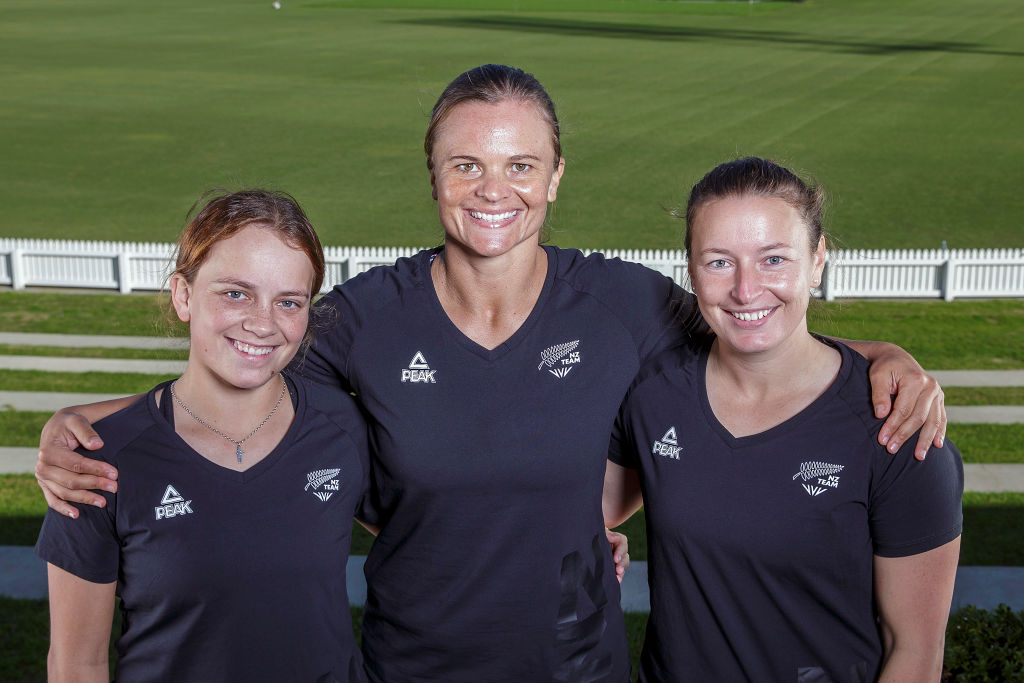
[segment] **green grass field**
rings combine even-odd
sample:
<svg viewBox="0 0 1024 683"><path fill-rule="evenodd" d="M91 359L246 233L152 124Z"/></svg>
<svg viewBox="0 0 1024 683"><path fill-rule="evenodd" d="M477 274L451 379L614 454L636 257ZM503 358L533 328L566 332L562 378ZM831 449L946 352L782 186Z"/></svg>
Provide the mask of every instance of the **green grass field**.
<svg viewBox="0 0 1024 683"><path fill-rule="evenodd" d="M1017 0L812 0L802 3L701 3L642 0L285 0L279 12L266 0L153 0L7 0L0 29L0 137L6 142L0 161L0 236L172 240L187 209L203 190L215 185L264 184L289 190L305 203L326 244L426 245L440 239L420 145L429 109L446 82L462 70L489 61L513 63L537 74L560 106L568 168L551 221L553 243L594 248L679 246L679 226L663 209L682 203L687 186L716 163L741 154L770 155L814 174L832 191L832 228L846 245L856 247L1021 246L1024 199L1017 187L1022 146L1017 113L1024 104L1024 17Z"/></svg>
<svg viewBox="0 0 1024 683"><path fill-rule="evenodd" d="M815 302L809 314L809 326L813 331L849 339L880 339L894 342L904 347L928 369L1001 369L1024 368L1024 299L1001 300L917 301L865 301ZM14 332L100 334L151 336L171 332L183 335L187 330L182 326L169 327L159 307L162 298L156 295L89 294L38 292L16 292L0 290L0 330ZM102 350L90 351L88 355L107 357L183 357L177 352L130 352ZM42 355L79 355L73 350L29 348L0 351L4 353L27 352Z"/></svg>
<svg viewBox="0 0 1024 683"><path fill-rule="evenodd" d="M279 12L266 0L150 0L7 0L0 25L0 202L0 237L171 241L195 198L212 186L265 185L289 190L304 204L327 245L429 245L441 240L422 155L422 137L431 105L447 81L464 69L490 61L515 64L537 74L558 103L568 167L548 223L553 244L594 248L679 248L681 225L666 211L683 203L688 185L719 161L745 154L771 156L818 177L831 192L830 229L846 247L1021 247L1024 198L1018 190L1022 142L1019 113L1024 102L1024 17L1017 0L812 0L802 3L690 2L642 0L285 0ZM825 305L811 317L814 330L851 338L881 338L901 343L928 368L1024 368L1024 301L858 302ZM144 335L165 334L153 297L0 292L0 330ZM1022 564L1024 494L966 495L963 564ZM45 681L46 601L0 600L0 681ZM0 544L31 544L37 534L44 507L31 475L0 475ZM1022 462L1020 426L953 425L949 434L968 454L993 462ZM97 377L0 372L0 386L98 390ZM34 445L45 414L0 411L0 445ZM0 354L181 358L180 352L69 351L35 347L4 347ZM1020 390L952 391L949 402L1021 402ZM113 376L104 387L117 391L142 390L158 378ZM647 557L642 516L629 525L634 558ZM629 614L629 635L636 660L645 618ZM371 539L357 528L352 552L366 553Z"/></svg>

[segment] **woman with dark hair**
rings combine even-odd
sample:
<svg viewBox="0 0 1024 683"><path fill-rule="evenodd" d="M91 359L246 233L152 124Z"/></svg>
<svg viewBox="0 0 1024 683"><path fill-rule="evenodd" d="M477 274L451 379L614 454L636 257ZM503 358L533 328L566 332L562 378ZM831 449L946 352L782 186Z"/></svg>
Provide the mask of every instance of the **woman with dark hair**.
<svg viewBox="0 0 1024 683"><path fill-rule="evenodd" d="M644 360L687 339L680 321L694 315L693 301L667 278L637 265L541 244L547 205L555 200L564 169L554 105L534 76L508 66L486 65L463 73L446 88L435 106L424 144L432 190L445 233L443 245L351 279L324 297L320 305L333 310L334 325L317 331L303 370L311 384L352 390L368 416L373 457L373 505L365 520L383 527L365 564L367 594L362 645L369 676L374 681L624 681L629 675L628 653L613 558L605 538L601 502L609 432L624 393ZM877 363L880 401L888 405L892 377L903 377L897 402L913 417L908 425L890 425L895 444L933 412L933 429L922 448L944 425L937 387L904 352L890 345L867 344L859 348L886 362ZM57 497L89 503L95 496L63 487L111 487L115 483L56 469L61 466L104 477L111 474L55 447L45 447L38 473L49 503L70 514L75 510ZM43 443L88 441L93 436L80 417L63 414L48 425Z"/></svg>
<svg viewBox="0 0 1024 683"><path fill-rule="evenodd" d="M714 680L819 681L936 681L941 673L944 635L958 559L963 475L959 454L950 442L922 463L911 458L908 446L894 458L876 441L882 422L873 415L867 362L844 344L808 333L806 317L810 291L819 284L826 253L821 211L824 194L774 162L751 157L719 165L693 187L686 212L686 246L693 289L712 334L695 338L690 348L663 353L640 372L624 404L612 446L604 500L607 518L622 522L643 503L648 532L651 611L642 660L640 681Z"/></svg>
<svg viewBox="0 0 1024 683"><path fill-rule="evenodd" d="M105 507L85 507L78 522L50 510L44 522L36 550L48 563L51 633L49 681L109 681L108 649L115 596L120 597L123 631L118 641L117 681L364 681L347 607L345 572L353 516L367 486L369 469L364 423L352 400L338 391L328 413L310 402L303 384L282 372L306 341L312 301L323 280L324 259L319 240L299 206L287 195L257 189L212 197L187 225L179 241L176 266L170 279L171 301L178 318L189 325L191 347L185 372L94 425L105 443L96 455L119 472L120 493L104 493Z"/></svg>

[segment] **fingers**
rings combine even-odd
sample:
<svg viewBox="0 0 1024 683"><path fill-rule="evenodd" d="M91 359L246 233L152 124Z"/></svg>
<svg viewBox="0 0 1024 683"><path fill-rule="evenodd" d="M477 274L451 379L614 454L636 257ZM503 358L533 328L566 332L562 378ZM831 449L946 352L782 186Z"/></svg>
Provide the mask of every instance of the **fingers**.
<svg viewBox="0 0 1024 683"><path fill-rule="evenodd" d="M629 553L627 551L622 557L621 561L616 563L616 580L621 584L624 578L627 568L629 567L630 561Z"/></svg>
<svg viewBox="0 0 1024 683"><path fill-rule="evenodd" d="M919 460L924 460L928 450L933 445L937 448L941 448L944 442L947 421L944 403L944 395L940 388L938 399L933 403L927 419L919 434L915 450L915 457Z"/></svg>
<svg viewBox="0 0 1024 683"><path fill-rule="evenodd" d="M895 399L890 413L879 434L879 442L885 446L890 453L895 453L920 429L922 431L915 449L915 457L921 461L925 458L929 445L937 438L944 437L945 429L945 419L944 398L936 380L925 374L916 374L902 378L899 382Z"/></svg>
<svg viewBox="0 0 1024 683"><path fill-rule="evenodd" d="M69 504L53 493L43 481L37 479L38 482L48 506L60 514L77 520L79 514L77 508Z"/></svg>
<svg viewBox="0 0 1024 683"><path fill-rule="evenodd" d="M49 466L37 461L35 472L37 482L42 490L49 506L55 510L70 517L77 518L77 510L72 506L56 503L57 500L69 502L82 503L101 507L105 507L105 498L95 491L100 490L116 492L118 483L105 477L88 474L80 474L68 469ZM89 463L96 462L78 456L83 461Z"/></svg>
<svg viewBox="0 0 1024 683"><path fill-rule="evenodd" d="M897 393L897 388L895 379L890 376L876 375L875 368L873 365L871 371L871 382L872 404L874 407L875 416L880 419L888 416L892 407L892 395Z"/></svg>
<svg viewBox="0 0 1024 683"><path fill-rule="evenodd" d="M611 546L615 567L616 577L620 585L630 562L628 547L628 539L625 535L606 529L606 534L608 541Z"/></svg>
<svg viewBox="0 0 1024 683"><path fill-rule="evenodd" d="M37 460L36 469L37 478L50 480L69 488L95 488L116 492L116 486L114 481L117 477L117 470L108 463L84 457L73 450L59 443L49 443L41 446ZM66 481L78 481L89 486L68 485ZM76 475L88 476L88 479L64 479Z"/></svg>
<svg viewBox="0 0 1024 683"><path fill-rule="evenodd" d="M101 438L84 417L76 413L58 413L49 420L44 426L41 436L41 444L50 441L68 444L72 450L80 445L88 450L95 450L102 447L103 443Z"/></svg>
<svg viewBox="0 0 1024 683"><path fill-rule="evenodd" d="M94 490L108 491L113 493L117 491L116 470L107 463L86 458L73 451L68 446L76 441L73 436L42 443L35 468L35 476L49 506L59 513L74 518L78 518L78 510L68 503L77 502L104 508L106 500Z"/></svg>

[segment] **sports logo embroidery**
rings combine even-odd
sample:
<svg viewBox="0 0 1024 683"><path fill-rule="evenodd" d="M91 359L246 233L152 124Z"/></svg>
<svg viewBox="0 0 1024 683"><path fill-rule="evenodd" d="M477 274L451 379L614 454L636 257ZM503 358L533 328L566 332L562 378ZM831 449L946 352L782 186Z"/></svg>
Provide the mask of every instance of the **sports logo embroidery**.
<svg viewBox="0 0 1024 683"><path fill-rule="evenodd" d="M424 356L421 351L417 351L410 362L407 369L403 369L401 373L401 381L415 383L436 383L435 374L436 370L431 370Z"/></svg>
<svg viewBox="0 0 1024 683"><path fill-rule="evenodd" d="M173 485L168 484L166 488L161 500L161 504L154 508L155 512L155 519L158 520L193 513L191 506L191 500L185 500Z"/></svg>
<svg viewBox="0 0 1024 683"><path fill-rule="evenodd" d="M805 483L801 484L805 491L812 496L817 496L829 490L838 488L840 481L839 474L846 466L814 461L801 463L800 469L791 479L795 480L800 476ZM812 484L806 483L813 479L817 481Z"/></svg>
<svg viewBox="0 0 1024 683"><path fill-rule="evenodd" d="M338 491L340 486L339 479L336 478L340 472L340 468L333 468L314 471L307 474L307 478L308 482L303 489L308 491L312 487L311 493L325 503L334 493Z"/></svg>
<svg viewBox="0 0 1024 683"><path fill-rule="evenodd" d="M563 378L569 374L575 365L581 363L580 351L576 350L579 345L579 339L549 347L541 352L541 363L536 367L538 371L547 366L548 372L559 378Z"/></svg>
<svg viewBox="0 0 1024 683"><path fill-rule="evenodd" d="M669 428L662 438L653 442L652 450L652 454L657 454L672 459L678 460L682 449L678 444L678 440L675 426Z"/></svg>

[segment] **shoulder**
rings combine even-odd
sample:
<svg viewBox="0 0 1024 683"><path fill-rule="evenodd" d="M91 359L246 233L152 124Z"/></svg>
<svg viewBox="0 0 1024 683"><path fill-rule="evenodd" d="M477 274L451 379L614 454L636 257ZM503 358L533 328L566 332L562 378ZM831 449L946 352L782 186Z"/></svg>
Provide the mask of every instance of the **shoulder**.
<svg viewBox="0 0 1024 683"><path fill-rule="evenodd" d="M313 337L309 347L292 362L292 367L302 374L321 383L349 385L348 357L363 332L383 327L388 330L410 297L414 300L429 293L429 264L437 249L423 251L413 256L399 259L394 265L375 267L344 282L319 299L314 308L311 322Z"/></svg>
<svg viewBox="0 0 1024 683"><path fill-rule="evenodd" d="M359 309L366 308L380 308L393 298L411 290L424 289L429 280L429 271L430 263L438 248L418 252L413 256L399 258L393 265L377 266L358 274L335 287L318 301L317 308L336 306Z"/></svg>
<svg viewBox="0 0 1024 683"><path fill-rule="evenodd" d="M550 258L556 258L556 277L580 289L601 293L621 292L625 289L632 294L654 291L660 296L675 286L670 278L640 264L607 257L597 251L585 256L581 250L544 246ZM663 298L658 302L664 304Z"/></svg>
<svg viewBox="0 0 1024 683"><path fill-rule="evenodd" d="M863 428L865 435L877 444L876 436L884 423L884 419L877 418L874 413L874 409L871 398L871 391L869 375L870 365L869 361L848 346L836 340L818 337L822 341L838 350L842 358L842 366L836 382L836 398L850 415L850 419ZM880 450L886 450L879 445Z"/></svg>
<svg viewBox="0 0 1024 683"><path fill-rule="evenodd" d="M689 339L684 343L661 352L646 362L638 372L633 384L636 387L670 377L674 377L682 375L689 377L695 376L697 372L703 371L705 358L714 338L704 336Z"/></svg>
<svg viewBox="0 0 1024 683"><path fill-rule="evenodd" d="M78 452L88 457L101 460L117 465L119 454L139 441L150 436L157 425L157 419L151 409L156 391L169 387L170 380L155 387L130 405L94 423L93 427L103 440L104 444L99 450L94 451L78 450ZM165 391L165 395L169 400L169 396Z"/></svg>
<svg viewBox="0 0 1024 683"><path fill-rule="evenodd" d="M554 275L556 282L594 300L633 334L638 340L645 339L650 343L645 345L643 357L648 356L650 351L673 345L684 338L687 333L696 328L698 317L694 298L668 277L640 264L607 257L599 252L585 255L578 250L544 246L549 258L555 261Z"/></svg>
<svg viewBox="0 0 1024 683"><path fill-rule="evenodd" d="M336 389L328 392L317 386L311 387L308 382L301 381L301 377L288 376L289 385L296 393L298 413L302 415L305 431L325 430L333 433L336 438L348 438L362 451L366 449L367 425L365 418L355 398L347 392Z"/></svg>
<svg viewBox="0 0 1024 683"><path fill-rule="evenodd" d="M677 403L695 397L702 384L700 380L705 366L705 361L712 339L708 337L702 337L695 339L691 339L659 353L644 363L631 384L624 403L632 408L640 404L647 405L651 400Z"/></svg>

